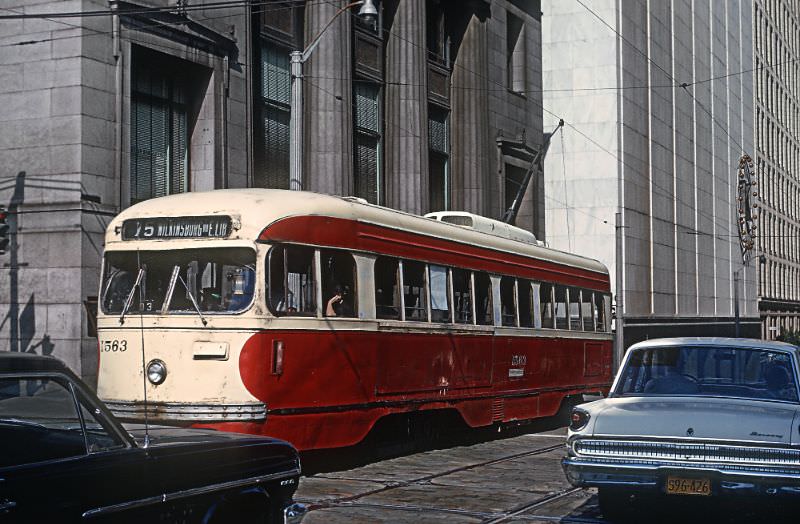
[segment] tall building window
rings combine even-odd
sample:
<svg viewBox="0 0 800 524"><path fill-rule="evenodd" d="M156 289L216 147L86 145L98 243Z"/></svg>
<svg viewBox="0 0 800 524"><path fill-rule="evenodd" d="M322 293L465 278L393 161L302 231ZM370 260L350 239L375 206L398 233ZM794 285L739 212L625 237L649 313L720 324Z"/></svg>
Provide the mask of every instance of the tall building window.
<svg viewBox="0 0 800 524"><path fill-rule="evenodd" d="M507 67L507 86L509 90L517 93L524 94L526 90L526 53L524 23L523 20L515 16L509 12L507 15L506 34L507 38L507 51L506 55Z"/></svg>
<svg viewBox="0 0 800 524"><path fill-rule="evenodd" d="M435 106L429 106L429 121L428 125L429 143L429 199L431 211L448 210L450 205L449 198L449 110Z"/></svg>
<svg viewBox="0 0 800 524"><path fill-rule="evenodd" d="M383 93L381 87L384 80L384 44L382 27L383 21L383 8L381 2L376 2L378 17L368 23L358 16L353 17L353 76L353 108L354 176L353 189L354 195L375 204L383 204L382 140L384 130L383 109Z"/></svg>
<svg viewBox="0 0 800 524"><path fill-rule="evenodd" d="M381 203L380 195L382 190L381 183L381 91L379 85L357 80L354 84L354 116L355 122L354 145L354 187L355 195L368 201L377 204Z"/></svg>
<svg viewBox="0 0 800 524"><path fill-rule="evenodd" d="M449 41L446 26L445 13L440 0L428 0L426 7L426 41L429 60L445 66L449 66Z"/></svg>
<svg viewBox="0 0 800 524"><path fill-rule="evenodd" d="M441 0L426 0L426 34L428 69L428 130L429 160L428 170L429 174L429 206L431 212L450 209L449 151L450 133L449 125L450 87L450 40L447 13Z"/></svg>
<svg viewBox="0 0 800 524"><path fill-rule="evenodd" d="M258 187L289 189L289 125L291 114L290 102L291 96L290 52L302 46L303 8L296 6L296 2L268 2L254 15L258 28L256 49L259 51L256 91L254 142L255 170L253 184Z"/></svg>
<svg viewBox="0 0 800 524"><path fill-rule="evenodd" d="M285 49L268 42L262 42L261 51L261 76L259 117L259 142L256 155L259 161L256 169L255 186L260 187L289 189L289 138L291 82L289 60L289 52Z"/></svg>
<svg viewBox="0 0 800 524"><path fill-rule="evenodd" d="M131 164L130 169L131 183L130 190L131 204L151 198L187 191L189 158L187 112L188 103L185 77L156 60L137 52L134 56L132 71L131 126Z"/></svg>

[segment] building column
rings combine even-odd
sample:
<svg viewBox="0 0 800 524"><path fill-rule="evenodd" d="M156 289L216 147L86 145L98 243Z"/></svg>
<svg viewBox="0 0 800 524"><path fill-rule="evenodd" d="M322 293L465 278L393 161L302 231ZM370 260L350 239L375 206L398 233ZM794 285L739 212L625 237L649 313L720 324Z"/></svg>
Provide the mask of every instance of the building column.
<svg viewBox="0 0 800 524"><path fill-rule="evenodd" d="M454 61L451 80L451 149L451 173L452 189L451 194L453 209L466 211L488 217L489 212L486 191L489 186L491 173L489 154L493 146L489 134L489 120L488 97L489 89L487 23L472 15Z"/></svg>
<svg viewBox="0 0 800 524"><path fill-rule="evenodd" d="M350 13L342 13L325 31L318 45L304 66L305 146L304 156L305 190L337 195L349 195L353 193L353 153L352 132L353 126L352 103L351 22ZM310 42L336 14L345 1L333 2L306 2L305 43Z"/></svg>
<svg viewBox="0 0 800 524"><path fill-rule="evenodd" d="M398 6L390 29L386 34L386 102L385 128L386 162L386 206L417 214L427 212L429 207L428 156L427 61L425 33L425 21L426 7L425 0L403 0Z"/></svg>

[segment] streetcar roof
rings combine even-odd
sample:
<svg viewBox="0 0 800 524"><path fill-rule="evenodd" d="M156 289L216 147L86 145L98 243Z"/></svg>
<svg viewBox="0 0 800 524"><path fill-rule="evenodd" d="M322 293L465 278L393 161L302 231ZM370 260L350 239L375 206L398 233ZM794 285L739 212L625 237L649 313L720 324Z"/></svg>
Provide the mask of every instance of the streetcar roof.
<svg viewBox="0 0 800 524"><path fill-rule="evenodd" d="M220 216L230 216L234 219L233 233L226 239L256 241L265 228L283 218L301 216L324 216L357 221L431 237L445 239L464 244L528 256L538 259L608 274L607 268L598 261L540 245L505 238L460 226L367 203L360 199L327 195L311 192L250 188L246 189L229 189L185 193L150 199L136 204L124 210L111 221L106 232L106 246L121 249L123 244L134 244L140 241L123 241L121 233L124 221L134 218Z"/></svg>

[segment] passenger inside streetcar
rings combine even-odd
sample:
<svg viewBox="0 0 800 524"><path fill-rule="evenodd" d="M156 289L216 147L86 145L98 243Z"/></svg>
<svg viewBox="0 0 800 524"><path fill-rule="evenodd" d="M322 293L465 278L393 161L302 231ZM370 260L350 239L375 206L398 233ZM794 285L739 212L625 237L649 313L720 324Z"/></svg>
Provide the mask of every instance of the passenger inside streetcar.
<svg viewBox="0 0 800 524"><path fill-rule="evenodd" d="M334 316L347 317L351 317L355 316L352 306L350 305L349 288L346 286L343 287L338 285L335 288L335 293L327 302L325 315L330 317Z"/></svg>

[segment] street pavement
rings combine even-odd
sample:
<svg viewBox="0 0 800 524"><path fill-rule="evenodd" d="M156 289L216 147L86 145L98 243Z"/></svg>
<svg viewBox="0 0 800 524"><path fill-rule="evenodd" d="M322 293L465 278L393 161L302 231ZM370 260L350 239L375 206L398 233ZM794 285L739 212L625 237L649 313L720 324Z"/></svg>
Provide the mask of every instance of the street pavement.
<svg viewBox="0 0 800 524"><path fill-rule="evenodd" d="M550 523L555 522L588 524L605 522L598 506L596 490L572 488L565 479L559 462L565 452L564 441L566 431L562 428L487 440L419 452L382 460L370 458L370 447L330 451L329 456L333 467L325 467L325 460L315 457L308 474L302 477L295 499L309 506L310 511L303 524L413 523L494 524ZM696 497L673 497L657 501L647 500L631 506L630 522L728 522L755 523L796 522L797 506L789 506L786 500L758 501L739 504L730 500L700 500Z"/></svg>
<svg viewBox="0 0 800 524"><path fill-rule="evenodd" d="M457 524L480 523L552 522L566 518L578 522L597 522L599 515L593 490L574 490L565 480L559 462L563 455L565 430L560 429L441 449L436 449L372 463L355 468L313 474L302 478L296 499L310 506L311 510L304 523L410 523L419 524L445 522Z"/></svg>

